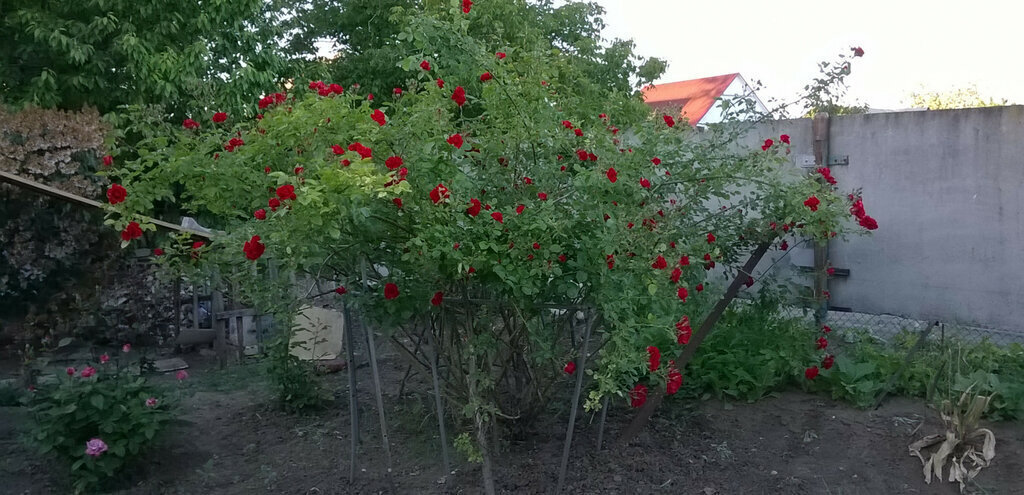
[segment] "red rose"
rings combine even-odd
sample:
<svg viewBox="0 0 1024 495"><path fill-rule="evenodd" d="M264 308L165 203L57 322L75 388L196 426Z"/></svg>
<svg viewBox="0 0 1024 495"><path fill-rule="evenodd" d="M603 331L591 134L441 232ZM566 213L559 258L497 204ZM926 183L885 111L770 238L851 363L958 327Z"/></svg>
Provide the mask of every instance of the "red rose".
<svg viewBox="0 0 1024 495"><path fill-rule="evenodd" d="M652 264L651 267L655 269L663 269L667 268L667 263L664 257L660 253Z"/></svg>
<svg viewBox="0 0 1024 495"><path fill-rule="evenodd" d="M460 150L464 143L463 136L460 134L456 133L447 138L447 142L451 145Z"/></svg>
<svg viewBox="0 0 1024 495"><path fill-rule="evenodd" d="M576 128L575 130L574 128L574 133L577 137L581 137L583 136L583 132L580 128Z"/></svg>
<svg viewBox="0 0 1024 495"><path fill-rule="evenodd" d="M392 202L400 209L403 207L403 202L401 198L393 198Z"/></svg>
<svg viewBox="0 0 1024 495"><path fill-rule="evenodd" d="M819 337L816 342L816 347L819 351L828 347L828 340L824 337Z"/></svg>
<svg viewBox="0 0 1024 495"><path fill-rule="evenodd" d="M470 198L470 207L466 209L466 213L473 217L475 217L480 213L482 206L481 202L475 198Z"/></svg>
<svg viewBox="0 0 1024 495"><path fill-rule="evenodd" d="M483 82L489 81L489 80L493 79L493 77L490 72L484 72L480 77L480 81Z"/></svg>
<svg viewBox="0 0 1024 495"><path fill-rule="evenodd" d="M258 219L259 220L265 220L266 218L266 210L261 208L261 209L256 210L253 214L254 218Z"/></svg>
<svg viewBox="0 0 1024 495"><path fill-rule="evenodd" d="M748 287L748 288L753 286L755 281L753 277L748 275L747 279L745 282L745 286Z"/></svg>
<svg viewBox="0 0 1024 495"><path fill-rule="evenodd" d="M397 286L393 283L387 283L384 288L384 296L387 300L391 300L397 298L399 294L399 290Z"/></svg>
<svg viewBox="0 0 1024 495"><path fill-rule="evenodd" d="M294 171L295 175L300 175L304 170L304 168L300 166L299 167L295 167Z"/></svg>
<svg viewBox="0 0 1024 495"><path fill-rule="evenodd" d="M462 5L462 9L464 13L465 14L469 14L472 6L474 2L471 0L463 0Z"/></svg>
<svg viewBox="0 0 1024 495"><path fill-rule="evenodd" d="M629 393L629 397L631 402L631 406L635 408L641 407L646 401L648 393L648 389L645 385L641 384L637 384Z"/></svg>
<svg viewBox="0 0 1024 495"><path fill-rule="evenodd" d="M646 188L650 188L651 185L649 180L645 178L641 178L639 182L642 187L646 189Z"/></svg>
<svg viewBox="0 0 1024 495"><path fill-rule="evenodd" d="M126 199L127 193L126 189L122 186L118 184L114 184L108 189L107 194L108 202L113 205L113 204L117 204L122 202Z"/></svg>
<svg viewBox="0 0 1024 495"><path fill-rule="evenodd" d="M450 196L449 190L442 184L438 184L430 193L430 197L434 204L436 204Z"/></svg>
<svg viewBox="0 0 1024 495"><path fill-rule="evenodd" d="M516 207L516 211L517 215L522 213L525 209L525 205L524 205L521 204Z"/></svg>
<svg viewBox="0 0 1024 495"><path fill-rule="evenodd" d="M780 250L785 251L788 249L788 241L785 240L784 239L780 245Z"/></svg>
<svg viewBox="0 0 1024 495"><path fill-rule="evenodd" d="M287 184L280 186L276 189L276 196L282 200L295 200L296 196L294 190L294 186L290 184Z"/></svg>
<svg viewBox="0 0 1024 495"><path fill-rule="evenodd" d="M782 134L779 138L782 143L786 144L790 144L790 136L786 134Z"/></svg>
<svg viewBox="0 0 1024 495"><path fill-rule="evenodd" d="M260 242L260 236L255 235L249 240L244 243L243 250L247 258L247 259L255 261L263 255L265 251L265 245Z"/></svg>
<svg viewBox="0 0 1024 495"><path fill-rule="evenodd" d="M458 250L460 246L460 243L457 242L453 244L453 250Z"/></svg>
<svg viewBox="0 0 1024 495"><path fill-rule="evenodd" d="M692 334L692 329L690 325L690 321L687 316L683 316L680 321L675 324L677 331L677 343L681 345L686 345L690 341Z"/></svg>
<svg viewBox="0 0 1024 495"><path fill-rule="evenodd" d="M697 285L696 288L697 291L700 292L704 290L704 287L702 283L701 283Z"/></svg>
<svg viewBox="0 0 1024 495"><path fill-rule="evenodd" d="M268 200L268 207L270 207L272 211L276 211L277 207L281 206L280 205L280 201L277 197L273 197Z"/></svg>
<svg viewBox="0 0 1024 495"><path fill-rule="evenodd" d="M860 219L867 215L861 198L857 198L852 204L849 210L852 215L859 219Z"/></svg>
<svg viewBox="0 0 1024 495"><path fill-rule="evenodd" d="M380 126L384 126L386 123L386 117L384 113L378 109L375 109L371 115L371 119L375 121Z"/></svg>
<svg viewBox="0 0 1024 495"><path fill-rule="evenodd" d="M860 47L850 47L853 52L853 57L862 57L864 54L864 50Z"/></svg>
<svg viewBox="0 0 1024 495"><path fill-rule="evenodd" d="M868 215L864 215L859 221L859 224L863 227L868 230L875 230L879 227L877 221Z"/></svg>
<svg viewBox="0 0 1024 495"><path fill-rule="evenodd" d="M660 364L660 357L661 357L659 349L655 346L648 346L647 351L649 355L649 371L653 372L659 368Z"/></svg>
<svg viewBox="0 0 1024 495"><path fill-rule="evenodd" d="M533 249L538 250L542 247L541 246L539 243L535 242L534 241L533 246L532 244Z"/></svg>
<svg viewBox="0 0 1024 495"><path fill-rule="evenodd" d="M772 139L765 139L763 146L762 144L762 149L763 151L767 151L769 149L773 146L774 142Z"/></svg>
<svg viewBox="0 0 1024 495"><path fill-rule="evenodd" d="M441 78L437 78L436 83L438 87L438 88L443 89L444 87L445 82Z"/></svg>
<svg viewBox="0 0 1024 495"><path fill-rule="evenodd" d="M188 129L199 129L200 125L199 123L190 118L188 118L184 120L182 124L183 128Z"/></svg>
<svg viewBox="0 0 1024 495"><path fill-rule="evenodd" d="M400 88L397 87L393 89L393 95L396 96L400 96L403 94L403 90Z"/></svg>
<svg viewBox="0 0 1024 495"><path fill-rule="evenodd" d="M404 162L402 158L397 156L391 156L386 159L385 162L386 167L391 170L395 170L402 166Z"/></svg>
<svg viewBox="0 0 1024 495"><path fill-rule="evenodd" d="M348 151L354 151L358 153L362 159L367 159L372 157L372 149L364 146L360 142L356 142L348 146Z"/></svg>
<svg viewBox="0 0 1024 495"><path fill-rule="evenodd" d="M681 386L683 379L681 372L675 367L673 362L669 362L671 367L668 373L666 388L666 394L671 395L675 394Z"/></svg>
<svg viewBox="0 0 1024 495"><path fill-rule="evenodd" d="M579 148L576 152L576 153L578 157L581 161L586 161L588 157L588 153L584 150Z"/></svg>
<svg viewBox="0 0 1024 495"><path fill-rule="evenodd" d="M683 255L680 257L679 264L681 266L688 266L690 263L689 258L687 255ZM710 259L710 255L707 255L707 259Z"/></svg>
<svg viewBox="0 0 1024 495"><path fill-rule="evenodd" d="M830 355L826 355L822 362L822 367L827 370L832 368L834 364L834 356Z"/></svg>
<svg viewBox="0 0 1024 495"><path fill-rule="evenodd" d="M425 71L429 71L433 69L431 65L428 61L424 60L418 65Z"/></svg>
<svg viewBox="0 0 1024 495"><path fill-rule="evenodd" d="M466 94L464 88L461 86L457 86L453 92L451 99L460 107L464 105L466 101Z"/></svg>
<svg viewBox="0 0 1024 495"><path fill-rule="evenodd" d="M113 157L110 155L105 155L102 159L102 161L103 165L108 167L112 165L113 163Z"/></svg>
<svg viewBox="0 0 1024 495"><path fill-rule="evenodd" d="M548 195L547 194L543 192L539 192L537 195L538 197L541 201L545 201L548 199Z"/></svg>
<svg viewBox="0 0 1024 495"><path fill-rule="evenodd" d="M829 276L831 276L835 274L835 270L833 266L832 268L831 266L827 268L826 271Z"/></svg>
<svg viewBox="0 0 1024 495"><path fill-rule="evenodd" d="M138 222L132 222L129 223L126 227L121 233L121 237L123 241L130 241L138 238L142 236L142 231Z"/></svg>
<svg viewBox="0 0 1024 495"><path fill-rule="evenodd" d="M822 327L822 331L825 333L829 333L833 330L827 325L823 325Z"/></svg>
<svg viewBox="0 0 1024 495"><path fill-rule="evenodd" d="M467 271L468 274L472 274L476 272L476 268L471 266Z"/></svg>
<svg viewBox="0 0 1024 495"><path fill-rule="evenodd" d="M651 161L655 166L659 166L662 162L660 158L656 157L654 157Z"/></svg>
<svg viewBox="0 0 1024 495"><path fill-rule="evenodd" d="M431 304L434 306L439 306L442 304L443 300L443 292L439 291L437 291L433 296L431 299Z"/></svg>
<svg viewBox="0 0 1024 495"><path fill-rule="evenodd" d="M369 101L373 101L374 100L374 96L373 93L369 93L367 96L367 100Z"/></svg>
<svg viewBox="0 0 1024 495"><path fill-rule="evenodd" d="M493 212L492 214L491 212L491 217L496 221L500 223L503 223L503 217L502 213L498 212Z"/></svg>
<svg viewBox="0 0 1024 495"><path fill-rule="evenodd" d="M317 90L326 87L324 83L321 81L311 81L308 86L308 89L313 90Z"/></svg>
<svg viewBox="0 0 1024 495"><path fill-rule="evenodd" d="M333 291L339 295L343 295L347 293L347 289L343 286L339 286Z"/></svg>
<svg viewBox="0 0 1024 495"><path fill-rule="evenodd" d="M708 233L707 236L707 241L710 245L710 243L714 243L716 241L716 237L712 234L714 233Z"/></svg>
<svg viewBox="0 0 1024 495"><path fill-rule="evenodd" d="M567 256L563 254L561 255L559 255L557 259L558 259L559 262L564 263L567 261Z"/></svg>
<svg viewBox="0 0 1024 495"><path fill-rule="evenodd" d="M496 57L500 60L502 60L507 57L505 52L496 52Z"/></svg>
<svg viewBox="0 0 1024 495"><path fill-rule="evenodd" d="M677 267L671 272L670 277L671 282L675 283L679 283L678 282L681 276L682 272L680 268Z"/></svg>
<svg viewBox="0 0 1024 495"><path fill-rule="evenodd" d="M663 115L663 119L665 123L669 128L674 127L675 123L675 121L673 117L669 115Z"/></svg>
<svg viewBox="0 0 1024 495"><path fill-rule="evenodd" d="M572 122L568 120L564 120L560 123L566 128L569 129L573 128Z"/></svg>
<svg viewBox="0 0 1024 495"><path fill-rule="evenodd" d="M606 256L606 261L608 269L613 269L615 264L614 258L614 254L610 254Z"/></svg>
<svg viewBox="0 0 1024 495"><path fill-rule="evenodd" d="M615 183L617 180L617 171L613 168L609 168L607 172L606 171L606 175L608 179L611 183Z"/></svg>
<svg viewBox="0 0 1024 495"><path fill-rule="evenodd" d="M808 368L805 370L805 375L806 379L811 380L818 376L819 372L819 370L817 366L813 366Z"/></svg>
<svg viewBox="0 0 1024 495"><path fill-rule="evenodd" d="M333 154L337 155L341 155L345 153L345 148L340 145L335 144L331 146Z"/></svg>
<svg viewBox="0 0 1024 495"><path fill-rule="evenodd" d="M576 370L576 365L574 361L570 361L565 364L563 370L566 374L573 375Z"/></svg>
<svg viewBox="0 0 1024 495"><path fill-rule="evenodd" d="M340 163L345 167L346 167L350 166L351 162L351 161L347 159L343 159Z"/></svg>
<svg viewBox="0 0 1024 495"><path fill-rule="evenodd" d="M831 170L827 167L821 167L816 170L829 184L834 185L838 182L831 175Z"/></svg>
<svg viewBox="0 0 1024 495"><path fill-rule="evenodd" d="M212 120L215 123L221 123L227 120L227 114L223 112L218 112L213 115Z"/></svg>
<svg viewBox="0 0 1024 495"><path fill-rule="evenodd" d="M812 195L802 203L809 208L812 212L817 211L820 201L817 197Z"/></svg>
<svg viewBox="0 0 1024 495"><path fill-rule="evenodd" d="M598 156L592 152L588 152L587 156L589 161L596 161L598 160Z"/></svg>
<svg viewBox="0 0 1024 495"><path fill-rule="evenodd" d="M159 248L154 248L152 252L153 255L159 257L159 256L163 256L165 253L163 249Z"/></svg>
<svg viewBox="0 0 1024 495"><path fill-rule="evenodd" d="M686 298L688 297L688 292L686 288L684 287L680 287L677 291L677 295L680 300L684 303L686 302Z"/></svg>

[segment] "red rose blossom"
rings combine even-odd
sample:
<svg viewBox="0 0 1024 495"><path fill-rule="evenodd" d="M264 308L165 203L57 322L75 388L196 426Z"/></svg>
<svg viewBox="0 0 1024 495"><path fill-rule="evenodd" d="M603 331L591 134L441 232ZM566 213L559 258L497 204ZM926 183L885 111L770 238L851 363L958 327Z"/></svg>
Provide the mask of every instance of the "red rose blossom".
<svg viewBox="0 0 1024 495"><path fill-rule="evenodd" d="M615 183L617 180L617 171L613 168L609 168L606 173L606 175L608 179L611 183Z"/></svg>
<svg viewBox="0 0 1024 495"><path fill-rule="evenodd" d="M583 136L583 132L580 128L576 128L575 130L574 128L574 133L577 137L581 137Z"/></svg>
<svg viewBox="0 0 1024 495"><path fill-rule="evenodd" d="M465 14L469 14L472 6L474 2L471 0L463 0L462 5L462 10Z"/></svg>
<svg viewBox="0 0 1024 495"><path fill-rule="evenodd" d="M253 212L254 219L255 218L259 220L265 220L266 218L266 210L261 208Z"/></svg>
<svg viewBox="0 0 1024 495"><path fill-rule="evenodd" d="M681 372L674 366L674 362L670 361L670 368L667 376L666 391L666 395L672 395L676 393L681 386L683 379Z"/></svg>
<svg viewBox="0 0 1024 495"><path fill-rule="evenodd" d="M465 104L466 100L466 94L464 88L461 86L457 86L453 92L451 99L457 104L457 106L461 107Z"/></svg>
<svg viewBox="0 0 1024 495"><path fill-rule="evenodd" d="M400 96L403 94L403 90L400 88L397 87L393 89L393 95L396 96Z"/></svg>
<svg viewBox="0 0 1024 495"><path fill-rule="evenodd" d="M663 115L663 119L665 123L669 128L674 127L675 123L676 123L673 117L669 115Z"/></svg>
<svg viewBox="0 0 1024 495"><path fill-rule="evenodd" d="M828 347L828 340L824 337L819 337L816 342L816 347L819 351Z"/></svg>
<svg viewBox="0 0 1024 495"><path fill-rule="evenodd" d="M244 242L243 250L247 258L254 261L261 257L265 251L265 245L260 242L260 236L254 235L249 241Z"/></svg>
<svg viewBox="0 0 1024 495"><path fill-rule="evenodd" d="M396 156L391 156L386 159L385 162L386 167L390 170L395 170L401 167L404 163L403 158Z"/></svg>
<svg viewBox="0 0 1024 495"><path fill-rule="evenodd" d="M126 199L127 193L126 189L122 186L115 183L107 190L107 196L109 204L118 204L122 202Z"/></svg>
<svg viewBox="0 0 1024 495"><path fill-rule="evenodd" d="M827 325L823 325L822 327L822 331L825 333L829 333L833 330Z"/></svg>
<svg viewBox="0 0 1024 495"><path fill-rule="evenodd" d="M767 151L769 149L773 146L774 142L772 139L765 139L763 146L762 144L762 149L763 151Z"/></svg>
<svg viewBox="0 0 1024 495"><path fill-rule="evenodd" d="M826 355L823 360L822 363L822 367L826 370L830 369L833 367L834 363L834 356L830 355Z"/></svg>
<svg viewBox="0 0 1024 495"><path fill-rule="evenodd" d="M461 149L464 143L463 135L456 133L447 138L447 142L451 145L458 149Z"/></svg>
<svg viewBox="0 0 1024 495"><path fill-rule="evenodd" d="M646 189L646 188L650 188L651 184L649 180L645 178L641 178L639 182L641 186L642 187Z"/></svg>
<svg viewBox="0 0 1024 495"><path fill-rule="evenodd" d="M692 335L692 330L688 316L683 316L680 321L675 324L677 331L677 343L680 345L685 345L689 343Z"/></svg>
<svg viewBox="0 0 1024 495"><path fill-rule="evenodd" d="M558 259L559 262L564 263L567 261L567 256L563 254L561 255L559 255L557 259Z"/></svg>
<svg viewBox="0 0 1024 495"><path fill-rule="evenodd" d="M441 291L437 291L433 296L430 301L433 306L439 306L442 304L443 300L443 292Z"/></svg>
<svg viewBox="0 0 1024 495"><path fill-rule="evenodd" d="M613 269L615 264L614 258L614 254L610 254L606 256L606 261L608 269Z"/></svg>
<svg viewBox="0 0 1024 495"><path fill-rule="evenodd" d="M680 268L676 267L677 268L674 268L670 275L670 281L677 284L681 276L682 272Z"/></svg>
<svg viewBox="0 0 1024 495"><path fill-rule="evenodd" d="M651 161L655 166L659 166L662 162L660 158L656 157L653 157Z"/></svg>
<svg viewBox="0 0 1024 495"><path fill-rule="evenodd" d="M830 169L827 167L821 167L816 170L829 184L834 185L838 182L832 177Z"/></svg>
<svg viewBox="0 0 1024 495"><path fill-rule="evenodd" d="M121 237L123 241L130 241L141 237L143 233L140 226L138 222L133 222L135 221L129 223L126 227L121 233Z"/></svg>
<svg viewBox="0 0 1024 495"><path fill-rule="evenodd" d="M819 370L817 366L813 366L808 368L805 370L805 375L806 379L811 380L812 380L818 376L819 372Z"/></svg>
<svg viewBox="0 0 1024 495"><path fill-rule="evenodd" d="M343 295L347 293L347 289L343 286L338 286L334 291L335 293L339 295Z"/></svg>
<svg viewBox="0 0 1024 495"><path fill-rule="evenodd" d="M660 364L660 357L661 359L660 350L655 346L648 346L646 349L649 355L649 360L648 367L651 372L655 371L659 368Z"/></svg>
<svg viewBox="0 0 1024 495"><path fill-rule="evenodd" d="M633 389L629 392L629 396L632 408L638 408L644 405L646 401L648 393L648 389L645 385L641 384L636 384Z"/></svg>
<svg viewBox="0 0 1024 495"><path fill-rule="evenodd" d="M781 134L779 138L780 141L785 144L790 144L790 136L787 134Z"/></svg>
<svg viewBox="0 0 1024 495"><path fill-rule="evenodd" d="M809 208L812 212L817 211L820 201L817 197L812 195L802 203Z"/></svg>
<svg viewBox="0 0 1024 495"><path fill-rule="evenodd" d="M397 298L399 294L399 290L397 285L393 283L387 283L384 288L384 295L385 299L390 300Z"/></svg>
<svg viewBox="0 0 1024 495"><path fill-rule="evenodd" d="M425 71L429 71L433 69L431 65L428 61L424 60L418 65Z"/></svg>
<svg viewBox="0 0 1024 495"><path fill-rule="evenodd" d="M367 147L363 145L359 142L356 142L348 146L348 151L353 151L360 155L360 158L367 159L372 157L372 149Z"/></svg>
<svg viewBox="0 0 1024 495"><path fill-rule="evenodd" d="M449 197L450 195L449 190L442 184L438 184L430 193L430 197L433 203L436 204Z"/></svg>
<svg viewBox="0 0 1024 495"><path fill-rule="evenodd" d="M690 264L689 257L686 255L682 255L680 258L678 265L683 266L687 266ZM707 259L710 259L710 255L707 255Z"/></svg>
<svg viewBox="0 0 1024 495"><path fill-rule="evenodd" d="M227 118L227 114L223 112L218 112L213 115L213 116L211 120L215 123L220 123L224 122Z"/></svg>
<svg viewBox="0 0 1024 495"><path fill-rule="evenodd" d="M397 207L397 208L401 209L403 206L403 200L400 198L393 198L392 201Z"/></svg>
<svg viewBox="0 0 1024 495"><path fill-rule="evenodd" d="M440 78L437 78L436 80L436 84L439 89L443 89L445 84L444 80Z"/></svg>
<svg viewBox="0 0 1024 495"><path fill-rule="evenodd" d="M507 57L505 52L496 52L496 57L500 60L502 60Z"/></svg>
<svg viewBox="0 0 1024 495"><path fill-rule="evenodd" d="M677 295L680 300L684 303L686 302L686 298L688 297L688 292L686 288L684 287L679 287L677 291Z"/></svg>
<svg viewBox="0 0 1024 495"><path fill-rule="evenodd" d="M541 201L545 201L548 199L548 195L547 194L543 192L539 192L537 195L538 197Z"/></svg>
<svg viewBox="0 0 1024 495"><path fill-rule="evenodd" d="M493 77L490 72L484 72L480 77L480 82L485 82L493 79Z"/></svg>
<svg viewBox="0 0 1024 495"><path fill-rule="evenodd" d="M502 213L498 212L493 212L492 214L491 212L491 217L496 221L500 223L503 223L503 217Z"/></svg>
<svg viewBox="0 0 1024 495"><path fill-rule="evenodd" d="M524 205L521 204L516 207L516 211L517 215L522 213L525 209L525 205Z"/></svg>
<svg viewBox="0 0 1024 495"><path fill-rule="evenodd" d="M161 248L154 248L152 252L153 255L159 257L159 256L163 256L165 253L163 249Z"/></svg>
<svg viewBox="0 0 1024 495"><path fill-rule="evenodd" d="M713 243L716 241L716 237L712 234L714 233L708 233L706 237L707 237L707 243Z"/></svg>
<svg viewBox="0 0 1024 495"><path fill-rule="evenodd" d="M110 155L106 155L102 158L102 162L104 166L108 167L112 165L113 163L113 157Z"/></svg>
<svg viewBox="0 0 1024 495"><path fill-rule="evenodd" d="M384 126L386 123L386 117L384 113L379 109L375 109L371 115L371 119L375 121L379 126Z"/></svg>
<svg viewBox="0 0 1024 495"><path fill-rule="evenodd" d="M862 57L864 54L864 50L860 47L851 47L851 49L853 53L853 57Z"/></svg>
<svg viewBox="0 0 1024 495"><path fill-rule="evenodd" d="M296 195L294 191L294 186L290 184L287 184L280 186L276 189L276 196L282 200L296 200Z"/></svg>
<svg viewBox="0 0 1024 495"><path fill-rule="evenodd" d="M652 264L651 267L655 269L663 269L667 268L667 261L660 253Z"/></svg>
<svg viewBox="0 0 1024 495"><path fill-rule="evenodd" d="M466 213L475 218L480 212L482 208L482 204L479 200L475 198L470 198L470 205L468 209L467 207Z"/></svg>
<svg viewBox="0 0 1024 495"><path fill-rule="evenodd" d="M574 361L570 361L565 364L563 370L566 374L573 375L576 370L576 364Z"/></svg>
<svg viewBox="0 0 1024 495"><path fill-rule="evenodd" d="M196 121L190 118L188 118L184 120L182 124L183 128L188 129L192 129L192 130L200 128L200 124Z"/></svg>
<svg viewBox="0 0 1024 495"><path fill-rule="evenodd" d="M875 219L868 215L864 215L859 221L859 224L863 227L868 230L875 230L878 228L878 224Z"/></svg>

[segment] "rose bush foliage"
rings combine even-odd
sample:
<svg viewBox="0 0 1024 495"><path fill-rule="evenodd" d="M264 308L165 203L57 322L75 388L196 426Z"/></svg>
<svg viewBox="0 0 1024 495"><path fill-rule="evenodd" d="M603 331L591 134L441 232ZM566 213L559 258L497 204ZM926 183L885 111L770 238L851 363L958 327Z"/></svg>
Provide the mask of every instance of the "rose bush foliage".
<svg viewBox="0 0 1024 495"><path fill-rule="evenodd" d="M625 398L635 384L664 387L668 376L679 386L668 359L678 350L683 317L699 323L724 290L725 282L753 246L793 236L825 238L845 231L851 200L817 174L784 166L788 136L763 136L774 141L752 150L737 146L740 128L726 125L700 132L646 107L635 93L593 82L590 69L545 42L519 39L513 44L492 33L472 29L475 19L490 15L486 3L463 13L461 5L410 18L399 38L410 83L389 94L370 95L356 87L332 87L330 81L303 83L266 106L255 120L229 114L224 122L212 122L213 113L190 116L198 124L139 144L139 159L112 170L110 179L128 190L125 200L109 207L111 225L125 233L133 220L150 229L139 215L171 202L221 234L198 250L186 240L164 246L166 259L219 267L222 272L244 267L246 293L268 301L282 296L265 290L268 259L281 268L348 284L346 295L385 328L459 302L465 296L495 300L524 311L524 321L536 322L534 303L588 304L600 312L603 346L593 372L596 380L590 403L609 393ZM541 345L558 340L553 328L531 322L530 359L546 361L553 375L561 372L570 351ZM481 354L501 337L477 327L462 337ZM363 261L372 266L369 292L354 291ZM651 372L649 345L661 349L666 362Z"/></svg>

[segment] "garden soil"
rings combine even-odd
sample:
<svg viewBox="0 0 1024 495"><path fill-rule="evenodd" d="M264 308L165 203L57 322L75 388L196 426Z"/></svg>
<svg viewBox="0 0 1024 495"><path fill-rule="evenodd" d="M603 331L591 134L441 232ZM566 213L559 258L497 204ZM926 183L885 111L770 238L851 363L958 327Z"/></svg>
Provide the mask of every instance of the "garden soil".
<svg viewBox="0 0 1024 495"><path fill-rule="evenodd" d="M908 453L907 444L925 435L941 431L937 413L918 401L892 397L876 411L859 410L823 397L791 390L753 403L669 399L642 435L626 447L613 442L632 415L624 400L609 410L603 451L595 450L600 415L580 414L564 493L609 494L920 494L959 494L958 485L942 482L924 483L920 461ZM172 377L158 377L181 389L182 417L166 434L160 445L119 481L114 494L271 494L480 493L480 468L453 450L453 473L444 473L426 377L413 374L399 396L405 366L394 355L384 359L383 368L394 472L389 480L367 366L358 368L360 416L363 422L354 480L349 481L349 419L346 372L325 376L335 400L326 409L305 415L288 415L276 408L258 363L217 371L209 359L187 354L191 377L186 385L173 384ZM554 493L568 412L568 398L564 405L554 404L546 419L521 428L505 440L497 457L496 476L500 493L531 494ZM52 461L35 455L18 440L28 420L23 408L0 408L0 494L69 494L66 475ZM1024 494L1024 425L1017 423L989 424L998 439L994 464L981 472L973 492L997 494Z"/></svg>

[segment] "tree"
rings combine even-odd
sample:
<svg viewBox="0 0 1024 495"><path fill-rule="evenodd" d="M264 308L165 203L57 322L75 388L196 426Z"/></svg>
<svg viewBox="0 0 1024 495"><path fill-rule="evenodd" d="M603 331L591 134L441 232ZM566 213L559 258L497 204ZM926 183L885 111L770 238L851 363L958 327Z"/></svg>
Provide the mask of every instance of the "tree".
<svg viewBox="0 0 1024 495"><path fill-rule="evenodd" d="M1010 104L1006 99L996 100L991 97L987 100L980 95L976 86L972 85L948 91L914 92L909 95L909 103L912 108L925 108L929 110L972 108L1000 106Z"/></svg>
<svg viewBox="0 0 1024 495"><path fill-rule="evenodd" d="M181 116L216 104L219 108L239 112L247 107L249 95L275 90L289 64L275 40L281 38L277 1L243 0L216 3L168 0L84 0L73 2L40 2L33 0L4 0L0 5L4 14L0 26L0 102L12 105L31 105L69 109L93 106L105 114L121 105L162 104L169 113Z"/></svg>
<svg viewBox="0 0 1024 495"><path fill-rule="evenodd" d="M809 174L783 166L788 136L773 136L755 151L737 147L738 130L726 124L699 134L666 115L652 114L633 89L639 65L604 67L631 59L624 44L614 56L597 49L595 39L577 40L558 51L535 31L522 1L429 5L406 18L392 48L402 56L403 92L374 95L322 81L304 82L273 98L259 119L234 118L143 140L138 158L110 171L126 195L115 194L108 221L130 246L147 226L141 217L158 201L172 201L218 232L211 245L197 245L175 237L164 242L162 263L195 266L222 274L246 274L237 281L250 299L290 311L304 301L280 285L266 265L272 259L280 272L304 273L325 287L348 287L318 295L344 298L384 333L411 322L427 320L444 374L444 396L471 424L489 478L494 424L543 411L566 362L575 359L573 341L550 322L548 307L585 306L599 316L600 353L589 371L595 380L586 405L597 409L605 396L643 403L639 390L669 388L683 377L670 358L688 347L689 321L702 321L727 294L716 267L750 285L756 282L743 260L785 237L825 238L844 231L852 200L829 184L827 170Z"/></svg>

